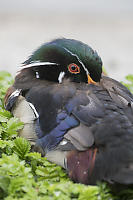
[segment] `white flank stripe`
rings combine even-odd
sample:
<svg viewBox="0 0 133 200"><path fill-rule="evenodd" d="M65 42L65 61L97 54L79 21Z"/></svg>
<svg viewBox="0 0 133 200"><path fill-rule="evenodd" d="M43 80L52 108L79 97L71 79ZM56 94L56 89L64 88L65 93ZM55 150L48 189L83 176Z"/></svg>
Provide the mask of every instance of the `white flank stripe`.
<svg viewBox="0 0 133 200"><path fill-rule="evenodd" d="M66 145L68 143L66 142L68 141L64 140L60 142L60 145Z"/></svg>
<svg viewBox="0 0 133 200"><path fill-rule="evenodd" d="M66 48L63 48L72 55L76 57L78 61L82 66L86 72L87 76L90 74L88 70L83 63L76 54L72 53L71 51Z"/></svg>
<svg viewBox="0 0 133 200"><path fill-rule="evenodd" d="M65 72L60 72L58 79L59 83L62 83L62 81L65 75Z"/></svg>
<svg viewBox="0 0 133 200"><path fill-rule="evenodd" d="M45 62L35 61L37 62L33 62L31 63L26 65L22 65L21 68L24 68L22 69L27 68L39 66L52 65L59 65L56 63L49 62Z"/></svg>
<svg viewBox="0 0 133 200"><path fill-rule="evenodd" d="M36 118L39 118L39 115L36 110L33 104L28 102L30 106L34 112Z"/></svg>

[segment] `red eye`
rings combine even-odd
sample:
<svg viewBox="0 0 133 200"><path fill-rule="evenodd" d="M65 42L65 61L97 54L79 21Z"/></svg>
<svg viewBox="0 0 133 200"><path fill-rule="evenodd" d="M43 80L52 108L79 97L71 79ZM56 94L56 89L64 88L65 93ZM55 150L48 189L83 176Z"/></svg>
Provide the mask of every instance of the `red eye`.
<svg viewBox="0 0 133 200"><path fill-rule="evenodd" d="M75 74L80 73L80 67L78 66L74 63L68 65L68 69L70 72Z"/></svg>

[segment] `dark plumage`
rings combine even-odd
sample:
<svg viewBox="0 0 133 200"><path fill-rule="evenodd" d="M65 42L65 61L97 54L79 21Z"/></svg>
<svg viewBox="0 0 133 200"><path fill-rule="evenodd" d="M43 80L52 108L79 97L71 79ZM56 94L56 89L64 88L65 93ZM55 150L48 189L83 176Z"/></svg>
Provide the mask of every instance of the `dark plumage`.
<svg viewBox="0 0 133 200"><path fill-rule="evenodd" d="M108 77L101 76L102 70L102 63L101 59L96 52L92 50L89 46L76 40L62 39L58 39L48 43L44 44L31 55L28 60L24 62L23 67L15 79L14 85L9 89L5 98L6 108L12 112L17 117L25 123L24 129L20 133L20 135L27 138L33 146L33 149L39 151L51 161L60 165L66 169L70 178L74 181L86 184L96 184L97 181L106 181L110 183L133 184L133 107L132 109L133 95L122 84Z"/></svg>

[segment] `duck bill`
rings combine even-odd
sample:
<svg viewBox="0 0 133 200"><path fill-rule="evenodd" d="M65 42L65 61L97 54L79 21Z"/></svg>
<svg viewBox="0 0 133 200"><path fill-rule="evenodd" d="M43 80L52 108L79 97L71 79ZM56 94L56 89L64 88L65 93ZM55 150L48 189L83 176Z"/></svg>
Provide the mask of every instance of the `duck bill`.
<svg viewBox="0 0 133 200"><path fill-rule="evenodd" d="M96 82L92 80L93 79L89 76L91 75L88 75L88 84L96 84Z"/></svg>

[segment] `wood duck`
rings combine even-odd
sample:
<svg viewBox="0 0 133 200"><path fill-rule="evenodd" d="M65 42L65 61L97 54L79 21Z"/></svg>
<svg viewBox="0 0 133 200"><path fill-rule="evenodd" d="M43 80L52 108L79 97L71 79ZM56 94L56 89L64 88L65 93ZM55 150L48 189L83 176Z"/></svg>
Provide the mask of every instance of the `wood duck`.
<svg viewBox="0 0 133 200"><path fill-rule="evenodd" d="M9 88L5 97L5 101L6 109L12 112L14 116L18 117L25 124L23 129L20 133L20 136L27 138L31 143L34 149L46 156L48 160L61 166L66 169L70 178L75 182L86 184L96 184L97 181L105 181L109 183L133 184L133 108L132 104L133 100L133 96L126 87L117 81L102 75L102 62L96 51L89 46L77 40L61 38L63 39L57 39L43 45L34 52L23 64L21 69L15 78L14 84Z"/></svg>

